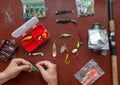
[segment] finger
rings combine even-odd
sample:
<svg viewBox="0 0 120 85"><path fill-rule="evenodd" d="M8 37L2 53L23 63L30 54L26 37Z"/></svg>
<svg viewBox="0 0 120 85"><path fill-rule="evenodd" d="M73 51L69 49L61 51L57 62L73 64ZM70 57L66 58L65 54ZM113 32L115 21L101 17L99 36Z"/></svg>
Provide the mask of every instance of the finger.
<svg viewBox="0 0 120 85"><path fill-rule="evenodd" d="M31 72L33 71L30 69L30 68L30 67L24 71Z"/></svg>
<svg viewBox="0 0 120 85"><path fill-rule="evenodd" d="M31 65L32 65L30 62L24 59L20 58L15 58L17 59L12 60L18 64Z"/></svg>
<svg viewBox="0 0 120 85"><path fill-rule="evenodd" d="M42 67L38 62L36 65L36 66L40 71L42 74L46 72L44 68L43 69L43 65Z"/></svg>
<svg viewBox="0 0 120 85"><path fill-rule="evenodd" d="M18 70L21 71L26 70L30 68L29 65L22 65L18 67Z"/></svg>
<svg viewBox="0 0 120 85"><path fill-rule="evenodd" d="M30 62L24 59L22 59L22 63L25 64L32 65Z"/></svg>
<svg viewBox="0 0 120 85"><path fill-rule="evenodd" d="M37 63L40 65L44 65L49 68L53 67L54 64L49 61L41 61Z"/></svg>

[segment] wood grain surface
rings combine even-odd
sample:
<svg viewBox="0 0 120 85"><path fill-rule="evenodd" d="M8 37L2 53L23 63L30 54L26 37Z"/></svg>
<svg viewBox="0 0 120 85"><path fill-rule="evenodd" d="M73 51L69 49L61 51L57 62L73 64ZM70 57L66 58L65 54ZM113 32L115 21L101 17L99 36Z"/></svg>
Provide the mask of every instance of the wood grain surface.
<svg viewBox="0 0 120 85"><path fill-rule="evenodd" d="M58 84L61 85L81 85L74 77L73 75L85 65L90 59L94 59L104 71L106 73L96 81L93 85L112 85L112 77L110 51L108 51L108 53L106 57L101 56L100 52L98 53L93 53L91 49L88 48L88 29L90 29L94 23L98 22L99 23L103 26L105 26L109 34L108 22L108 18L107 1L105 0L95 0L95 14L94 16L84 17L78 17L76 7L75 0L45 0L46 5L48 9L46 18L41 18L39 23L37 24L41 24L44 25L49 32L50 32L51 36L48 42L39 47L36 51L37 52L41 51L44 52L45 56L44 57L38 56L29 56L25 49L20 45L19 41L20 37L16 39L11 36L11 33L20 26L28 20L23 19L22 10L22 3L18 0L0 0L0 44L2 40L8 39L15 39L18 46L20 47L16 53L16 57L23 58L29 61L33 64L35 64L39 61L45 60L49 60L57 65L58 75ZM11 80L2 85L46 85L46 83L43 79L40 73L34 72L29 73L27 72L21 72L17 77ZM120 0L113 0L113 6L114 14L116 38L117 49L118 65L118 70L119 82L120 80L120 52L120 33L119 35L120 29ZM76 59L76 55L71 54L73 53L68 54L70 55L70 64L68 64L68 65L64 63L65 57L66 52L65 51L62 55L60 52L60 48L62 44L63 46L63 41L66 43L67 47L71 53L73 47L74 49L79 38L77 32L78 30L81 34L83 39L83 46L80 47L79 52L79 59ZM60 19L63 18L68 18L75 19L78 21L76 25L72 23L63 24L59 24L55 23L56 19ZM71 9L75 11L75 13L72 13L60 15L55 15L55 11L60 9ZM54 60L52 56L52 46L54 42L55 41L56 41L57 49L57 58ZM5 62L0 59L0 71L2 71L6 68L10 61ZM60 38L60 34L62 34L63 33L69 33L73 35L73 37L69 38Z"/></svg>

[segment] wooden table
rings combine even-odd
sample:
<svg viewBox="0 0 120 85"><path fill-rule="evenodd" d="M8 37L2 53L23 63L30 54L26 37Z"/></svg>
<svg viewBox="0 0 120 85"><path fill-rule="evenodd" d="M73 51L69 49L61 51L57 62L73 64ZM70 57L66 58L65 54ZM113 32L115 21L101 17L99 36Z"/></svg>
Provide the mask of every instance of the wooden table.
<svg viewBox="0 0 120 85"><path fill-rule="evenodd" d="M15 39L17 44L19 48L16 54L16 57L23 58L29 61L33 64L35 64L39 61L45 60L49 60L57 65L58 75L58 79L59 85L80 85L80 83L75 79L73 75L85 65L90 59L94 59L104 71L105 73L102 77L97 80L93 85L112 85L111 63L110 52L109 50L107 56L103 57L100 53L93 53L91 49L88 48L88 43L87 45L88 37L88 29L90 29L94 23L98 22L99 23L107 28L109 34L108 23L108 19L107 4L106 0L95 0L95 14L94 16L84 17L77 17L77 12L75 2L75 0L50 0L45 0L46 5L48 9L47 13L47 17L39 19L41 21L37 24L41 24L44 25L51 35L50 40L37 49L36 52L42 51L45 55L44 57L38 56L29 56L25 49L21 46L19 42L19 38L17 39L13 38L11 35L12 32L28 20L23 20L22 9L22 3L18 0L1 0L0 4L0 43L2 42L1 41L7 39L12 40L10 39ZM17 77L5 83L4 85L27 85L25 84L34 85L46 85L46 83L43 79L40 73L34 72L29 73L27 72L21 72ZM118 67L118 72L120 72L120 56L120 33L119 35L120 28L119 30L120 24L120 1L118 0L113 0L115 24L116 26L116 39L117 47ZM62 44L63 46L63 41L65 42L70 52L76 45L77 40L78 42L78 37L77 30L81 33L83 40L84 45L80 47L79 52L79 59L76 59L76 55L74 55L71 53L69 54L70 58L70 64L68 64L68 65L64 63L66 51L62 55L60 52L60 48ZM60 19L62 18L70 18L75 19L78 21L77 25L73 24L74 23L63 24L59 24L55 23L56 19ZM75 13L66 14L60 15L55 15L55 11L60 9L71 9L75 11ZM56 40L57 50L57 58L54 60L52 56L52 46L55 40ZM5 62L0 59L0 71L2 71L6 68L10 61ZM63 33L69 33L73 35L73 37L69 38L60 38L60 34L62 34ZM120 78L120 73L119 76Z"/></svg>

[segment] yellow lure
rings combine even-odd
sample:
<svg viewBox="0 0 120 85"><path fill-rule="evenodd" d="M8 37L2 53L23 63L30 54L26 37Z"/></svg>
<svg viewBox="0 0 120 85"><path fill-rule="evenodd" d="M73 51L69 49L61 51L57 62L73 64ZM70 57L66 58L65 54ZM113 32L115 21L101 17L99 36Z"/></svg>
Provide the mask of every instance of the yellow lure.
<svg viewBox="0 0 120 85"><path fill-rule="evenodd" d="M26 36L26 37L22 39L22 41L26 41L32 39L32 38L31 34L30 36Z"/></svg>

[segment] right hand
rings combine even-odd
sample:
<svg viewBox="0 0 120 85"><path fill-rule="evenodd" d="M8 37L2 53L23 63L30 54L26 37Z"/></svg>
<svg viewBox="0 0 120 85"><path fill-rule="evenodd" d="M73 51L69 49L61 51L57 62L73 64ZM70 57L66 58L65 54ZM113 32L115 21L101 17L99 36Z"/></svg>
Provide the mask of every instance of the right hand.
<svg viewBox="0 0 120 85"><path fill-rule="evenodd" d="M57 74L56 65L52 63L49 61L41 61L36 64L36 65L40 71L44 79L48 84L49 85L57 85ZM46 70L43 66L46 66L47 68Z"/></svg>

